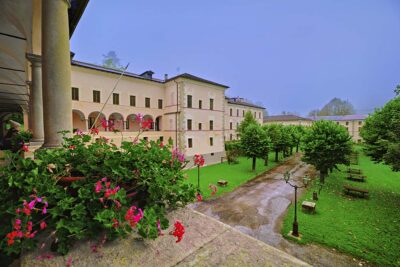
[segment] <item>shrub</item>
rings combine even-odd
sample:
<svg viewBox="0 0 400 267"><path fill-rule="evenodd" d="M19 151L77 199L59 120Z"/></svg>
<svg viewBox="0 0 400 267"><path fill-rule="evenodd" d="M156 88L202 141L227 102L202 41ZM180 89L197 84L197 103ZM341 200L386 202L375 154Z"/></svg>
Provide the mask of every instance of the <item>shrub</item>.
<svg viewBox="0 0 400 267"><path fill-rule="evenodd" d="M169 224L165 217L166 211L184 205L195 198L195 190L193 186L184 182L182 169L187 163L177 149L172 152L172 144L165 145L161 142L145 141L123 142L119 149L102 136L92 140L96 133L91 136L78 131L71 137L64 137L63 148L38 150L35 154L35 160L20 158L17 153L13 154L9 165L0 169L0 185L3 190L0 200L0 210L3 217L0 223L0 234L4 237L0 248L10 254L18 254L23 250L35 248L37 241L37 234L46 229L53 241L51 249L65 255L76 240L95 237L103 231L107 239L113 239L136 231L142 236L148 238L157 238L161 230L167 228ZM70 182L64 177L79 176L76 181Z"/></svg>

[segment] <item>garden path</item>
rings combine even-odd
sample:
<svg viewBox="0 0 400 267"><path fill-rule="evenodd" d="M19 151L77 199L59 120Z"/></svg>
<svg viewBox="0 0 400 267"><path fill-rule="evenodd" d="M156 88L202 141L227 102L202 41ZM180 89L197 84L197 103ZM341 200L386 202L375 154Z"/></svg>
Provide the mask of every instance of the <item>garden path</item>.
<svg viewBox="0 0 400 267"><path fill-rule="evenodd" d="M290 254L314 266L366 266L366 263L351 256L340 253L335 250L315 245L300 245L289 241L283 238L281 234L282 221L291 202L294 201L294 189L283 181L283 175L288 169L292 174L291 178L297 181L306 175L315 176L315 171L311 167L300 161L300 156L299 154L292 157L280 165L270 170L245 184L233 191L217 198L194 204L192 208L231 226L251 236ZM299 222L299 231L301 234L301 222ZM299 192L301 195L301 188Z"/></svg>

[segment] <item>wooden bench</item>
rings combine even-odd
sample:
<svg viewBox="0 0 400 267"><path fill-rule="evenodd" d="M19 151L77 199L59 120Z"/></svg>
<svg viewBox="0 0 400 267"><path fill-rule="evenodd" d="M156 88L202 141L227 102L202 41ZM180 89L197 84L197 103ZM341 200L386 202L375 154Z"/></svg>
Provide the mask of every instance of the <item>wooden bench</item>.
<svg viewBox="0 0 400 267"><path fill-rule="evenodd" d="M216 183L218 183L218 185L223 186L227 186L228 185L228 181L224 180L220 180Z"/></svg>
<svg viewBox="0 0 400 267"><path fill-rule="evenodd" d="M350 173L347 177L347 179L361 182L365 182L366 176L361 175L357 174L354 174Z"/></svg>
<svg viewBox="0 0 400 267"><path fill-rule="evenodd" d="M315 213L316 211L316 203L314 202L307 201L303 201L302 204L302 208L307 211L309 211Z"/></svg>
<svg viewBox="0 0 400 267"><path fill-rule="evenodd" d="M347 173L352 174L362 174L362 170L361 169L349 168L347 169Z"/></svg>
<svg viewBox="0 0 400 267"><path fill-rule="evenodd" d="M344 185L344 189L346 194L352 194L356 193L360 195L364 198L367 196L368 196L369 191L368 190L355 187L353 187L349 185Z"/></svg>

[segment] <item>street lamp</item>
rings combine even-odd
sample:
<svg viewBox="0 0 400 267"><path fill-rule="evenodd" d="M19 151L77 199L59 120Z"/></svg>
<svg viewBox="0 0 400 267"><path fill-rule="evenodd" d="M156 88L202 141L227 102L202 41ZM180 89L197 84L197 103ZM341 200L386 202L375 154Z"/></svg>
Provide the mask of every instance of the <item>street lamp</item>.
<svg viewBox="0 0 400 267"><path fill-rule="evenodd" d="M284 179L286 183L293 187L295 190L295 210L293 226L292 231L292 235L296 237L299 237L298 227L297 216L297 189L307 187L308 184L310 180L307 175L303 177L303 185L301 186L296 185L298 184L294 184L290 183L290 175L289 171L286 171L284 175Z"/></svg>

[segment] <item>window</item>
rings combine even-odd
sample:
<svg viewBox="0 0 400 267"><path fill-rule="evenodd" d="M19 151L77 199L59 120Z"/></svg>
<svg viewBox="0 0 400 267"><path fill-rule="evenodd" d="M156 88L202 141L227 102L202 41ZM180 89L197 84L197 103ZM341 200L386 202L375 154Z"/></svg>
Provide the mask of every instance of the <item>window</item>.
<svg viewBox="0 0 400 267"><path fill-rule="evenodd" d="M199 123L198 125L198 129L201 130L202 130L202 123Z"/></svg>
<svg viewBox="0 0 400 267"><path fill-rule="evenodd" d="M128 130L130 125L129 124L129 119L127 119L126 122L126 129Z"/></svg>
<svg viewBox="0 0 400 267"><path fill-rule="evenodd" d="M202 109L202 100L199 100L199 109Z"/></svg>
<svg viewBox="0 0 400 267"><path fill-rule="evenodd" d="M237 109L237 113L236 116L239 117L239 109Z"/></svg>
<svg viewBox="0 0 400 267"><path fill-rule="evenodd" d="M130 106L136 106L136 96L131 95L130 98Z"/></svg>
<svg viewBox="0 0 400 267"><path fill-rule="evenodd" d="M210 99L210 110L213 110L214 108L214 99Z"/></svg>
<svg viewBox="0 0 400 267"><path fill-rule="evenodd" d="M232 112L232 107L230 110L230 115L231 117L233 113Z"/></svg>
<svg viewBox="0 0 400 267"><path fill-rule="evenodd" d="M261 118L261 112L259 112L259 118Z"/></svg>
<svg viewBox="0 0 400 267"><path fill-rule="evenodd" d="M211 153L211 156L214 156L214 153Z"/></svg>
<svg viewBox="0 0 400 267"><path fill-rule="evenodd" d="M145 101L145 106L146 108L150 108L150 98L147 98L146 96Z"/></svg>
<svg viewBox="0 0 400 267"><path fill-rule="evenodd" d="M213 120L210 120L209 123L209 130L213 130Z"/></svg>
<svg viewBox="0 0 400 267"><path fill-rule="evenodd" d="M192 121L193 120L189 119L187 121L187 130L192 130Z"/></svg>
<svg viewBox="0 0 400 267"><path fill-rule="evenodd" d="M119 105L119 94L115 93L113 93L113 104L115 105Z"/></svg>
<svg viewBox="0 0 400 267"><path fill-rule="evenodd" d="M230 130L234 129L233 128L233 124L234 123L230 122Z"/></svg>
<svg viewBox="0 0 400 267"><path fill-rule="evenodd" d="M239 123L237 121L236 126L236 130L239 126Z"/></svg>
<svg viewBox="0 0 400 267"><path fill-rule="evenodd" d="M349 125L349 123L350 122L346 121L346 125Z"/></svg>
<svg viewBox="0 0 400 267"><path fill-rule="evenodd" d="M191 148L193 147L193 142L192 138L188 138L188 147Z"/></svg>
<svg viewBox="0 0 400 267"><path fill-rule="evenodd" d="M98 103L100 103L100 91L93 90L93 102Z"/></svg>
<svg viewBox="0 0 400 267"><path fill-rule="evenodd" d="M77 100L78 102L79 98L79 88L73 87L72 88L72 100Z"/></svg>
<svg viewBox="0 0 400 267"><path fill-rule="evenodd" d="M231 135L230 133L230 141L232 141L233 137L232 133Z"/></svg>
<svg viewBox="0 0 400 267"><path fill-rule="evenodd" d="M187 106L188 108L192 108L192 95L187 95Z"/></svg>
<svg viewBox="0 0 400 267"><path fill-rule="evenodd" d="M210 146L213 146L213 137L210 137L209 141L210 139Z"/></svg>
<svg viewBox="0 0 400 267"><path fill-rule="evenodd" d="M358 124L361 125L362 125L362 121L359 121Z"/></svg>
<svg viewBox="0 0 400 267"><path fill-rule="evenodd" d="M256 118L256 112L254 112L254 118Z"/></svg>
<svg viewBox="0 0 400 267"><path fill-rule="evenodd" d="M337 122L335 123L339 125L339 122Z"/></svg>
<svg viewBox="0 0 400 267"><path fill-rule="evenodd" d="M243 109L242 114L243 118L245 115L245 111Z"/></svg>
<svg viewBox="0 0 400 267"><path fill-rule="evenodd" d="M163 136L160 136L159 139L160 142L163 142L164 140Z"/></svg>
<svg viewBox="0 0 400 267"><path fill-rule="evenodd" d="M148 141L148 137L143 137L143 140Z"/></svg>
<svg viewBox="0 0 400 267"><path fill-rule="evenodd" d="M161 109L163 108L163 101L164 100L160 99L158 101L158 108Z"/></svg>

